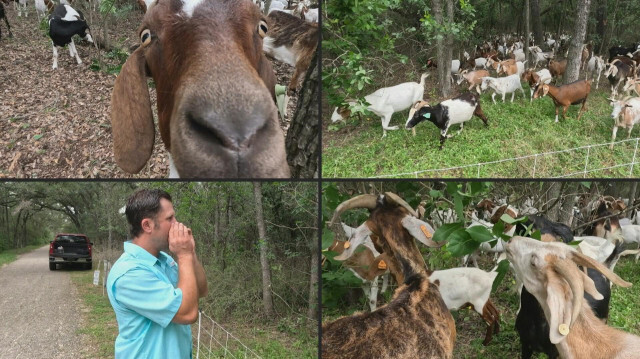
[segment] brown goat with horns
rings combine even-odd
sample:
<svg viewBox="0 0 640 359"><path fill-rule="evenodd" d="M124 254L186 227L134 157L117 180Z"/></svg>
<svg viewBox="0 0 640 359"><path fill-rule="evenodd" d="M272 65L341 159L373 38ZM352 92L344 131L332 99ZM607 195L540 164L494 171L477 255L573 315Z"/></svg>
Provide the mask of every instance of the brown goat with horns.
<svg viewBox="0 0 640 359"><path fill-rule="evenodd" d="M344 202L338 206L331 222L335 224L341 213L351 208L369 208L370 215L366 222L359 227L349 249L354 249L367 235L371 237L377 250L388 256L390 270L400 285L389 303L370 313L360 313L324 324L322 328L322 359L351 358L434 358L442 359L451 358L456 334L455 323L441 296L437 286L429 282L429 276L425 263L415 242L414 238L430 247L438 247L442 245L430 240L434 230L426 223L418 219L414 210L403 200L393 193L388 192L379 196L366 194L358 196Z"/></svg>

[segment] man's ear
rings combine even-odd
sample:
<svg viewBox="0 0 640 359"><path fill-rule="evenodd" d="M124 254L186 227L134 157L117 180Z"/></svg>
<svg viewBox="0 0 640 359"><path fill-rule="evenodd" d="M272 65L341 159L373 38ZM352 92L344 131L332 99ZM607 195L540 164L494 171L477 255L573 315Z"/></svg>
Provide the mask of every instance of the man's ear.
<svg viewBox="0 0 640 359"><path fill-rule="evenodd" d="M152 218L146 218L141 221L141 225L142 229L145 233L150 233L153 229L155 225L155 224Z"/></svg>

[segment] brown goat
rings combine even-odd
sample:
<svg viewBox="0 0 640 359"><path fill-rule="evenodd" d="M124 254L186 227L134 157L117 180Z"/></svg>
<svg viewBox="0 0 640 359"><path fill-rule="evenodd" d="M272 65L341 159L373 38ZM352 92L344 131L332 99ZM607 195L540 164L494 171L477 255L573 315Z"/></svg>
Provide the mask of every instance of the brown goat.
<svg viewBox="0 0 640 359"><path fill-rule="evenodd" d="M366 222L356 230L361 230L360 237L375 234L372 238L376 247L380 247L389 258L389 266L392 273L399 270L402 279L390 302L371 313L360 313L323 324L322 334L321 356L325 359L350 358L431 358L446 359L452 357L456 331L453 319L440 294L437 286L429 282L429 277L424 260L417 247L414 238L431 246L439 245L429 239L433 233L428 230L427 224L417 219L415 211L403 200L390 192L378 197L373 195L363 195L355 197L339 205L332 220L333 225L343 211L353 208L369 208L370 215Z"/></svg>
<svg viewBox="0 0 640 359"><path fill-rule="evenodd" d="M149 6L139 30L141 44L128 58L115 82L111 104L115 159L121 168L130 173L138 173L152 154L154 139L154 125L146 75L152 75L157 89L159 126L161 137L175 164L172 176L193 177L290 177L290 172L286 160L284 136L279 124L275 102L275 76L271 64L262 51L262 41L268 30L266 20L256 5L247 0L196 0L184 3L179 0L158 0Z"/></svg>
<svg viewBox="0 0 640 359"><path fill-rule="evenodd" d="M548 63L548 68L554 80L556 84L558 76L563 76L564 72L566 71L567 61L566 59L558 61L551 59L550 59Z"/></svg>
<svg viewBox="0 0 640 359"><path fill-rule="evenodd" d="M310 23L295 16L281 11L273 11L268 16L270 30L264 40L263 46L265 53L292 66L295 66L295 70L288 87L288 94L290 95L295 92L302 76L307 71L317 47L319 32L319 28L317 23Z"/></svg>
<svg viewBox="0 0 640 359"><path fill-rule="evenodd" d="M542 97L548 94L554 101L556 112L555 122L558 122L558 115L559 107L563 107L563 119L566 119L566 113L570 105L582 104L578 114L577 120L579 120L585 108L587 98L590 92L591 84L591 80L582 80L557 87L550 84L541 84L534 94L534 98Z"/></svg>

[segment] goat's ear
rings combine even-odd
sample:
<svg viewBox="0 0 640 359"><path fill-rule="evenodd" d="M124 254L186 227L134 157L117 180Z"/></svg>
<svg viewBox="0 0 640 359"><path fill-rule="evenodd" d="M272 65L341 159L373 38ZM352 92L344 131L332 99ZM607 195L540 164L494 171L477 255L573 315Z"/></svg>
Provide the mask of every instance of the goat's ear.
<svg viewBox="0 0 640 359"><path fill-rule="evenodd" d="M345 260L352 256L356 249L359 245L364 244L365 240L373 233L364 222L362 225L355 229L355 232L351 238L349 242L349 246L345 248L344 252L340 255L333 258L339 260Z"/></svg>
<svg viewBox="0 0 640 359"><path fill-rule="evenodd" d="M356 229L357 228L351 227L349 226L342 222L341 221L341 225L344 231L347 238L349 238L355 233Z"/></svg>
<svg viewBox="0 0 640 359"><path fill-rule="evenodd" d="M145 74L145 60L142 48L138 48L127 60L121 70L120 75L116 78L111 100L111 117L115 159L118 166L128 173L138 173L145 165L152 153L155 133L151 104Z"/></svg>
<svg viewBox="0 0 640 359"><path fill-rule="evenodd" d="M276 80L276 76L270 61L266 57L262 52L259 61L257 70L259 75L263 81L265 85L270 92L275 102L276 100L275 90Z"/></svg>
<svg viewBox="0 0 640 359"><path fill-rule="evenodd" d="M549 338L552 344L557 344L564 340L569 331L569 326L571 322L572 306L572 302L569 294L571 291L567 283L560 275L555 272L551 266L548 266L546 270L547 284L547 296L546 303L549 309L549 316L548 320L550 329Z"/></svg>
<svg viewBox="0 0 640 359"><path fill-rule="evenodd" d="M432 238L435 231L429 224L410 215L406 215L402 220L402 224L412 236L425 245L429 247L439 248L445 244L444 241L441 243L434 242Z"/></svg>

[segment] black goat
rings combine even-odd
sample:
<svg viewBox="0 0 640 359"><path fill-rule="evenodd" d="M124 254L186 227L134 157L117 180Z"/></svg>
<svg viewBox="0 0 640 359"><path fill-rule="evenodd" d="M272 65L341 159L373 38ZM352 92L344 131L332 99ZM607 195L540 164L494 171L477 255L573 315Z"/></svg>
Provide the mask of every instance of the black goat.
<svg viewBox="0 0 640 359"><path fill-rule="evenodd" d="M629 53L633 53L637 49L635 45L632 45L628 47L614 46L609 49L609 55L610 53L609 62L611 62L615 56L625 56Z"/></svg>
<svg viewBox="0 0 640 359"><path fill-rule="evenodd" d="M70 55L76 59L78 64L81 64L82 62L78 55L75 45L72 38L75 34L90 42L93 42L90 33L90 29L81 12L77 11L68 5L61 4L56 6L52 14L49 18L49 24L50 28L49 33L53 43L53 69L57 69L58 52L56 48L66 46L68 43Z"/></svg>
<svg viewBox="0 0 640 359"><path fill-rule="evenodd" d="M474 115L482 119L485 125L488 126L488 120L481 108L478 96L470 91L461 95L451 99L443 101L437 105L432 107L421 101L422 106L417 108L414 105L415 112L405 125L406 129L411 129L419 123L426 120L435 124L440 130L441 135L439 149L441 150L447 137L447 132L450 126L460 123L460 128L459 133L463 128L464 122L468 121Z"/></svg>
<svg viewBox="0 0 640 359"><path fill-rule="evenodd" d="M0 19L4 19L5 23L6 23L9 33L9 37L13 37L11 30L10 25L6 16L5 10L4 6L3 1L0 1ZM1 27L0 30L0 40L2 36L1 31Z"/></svg>

